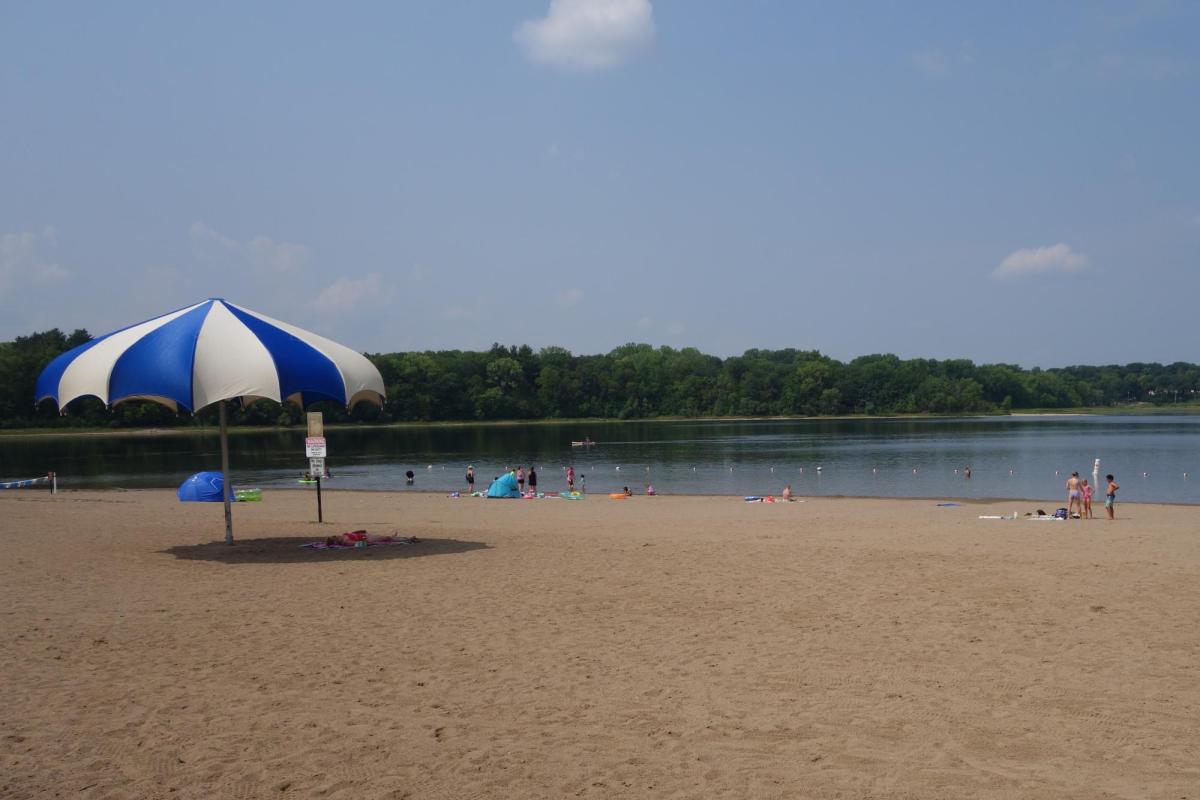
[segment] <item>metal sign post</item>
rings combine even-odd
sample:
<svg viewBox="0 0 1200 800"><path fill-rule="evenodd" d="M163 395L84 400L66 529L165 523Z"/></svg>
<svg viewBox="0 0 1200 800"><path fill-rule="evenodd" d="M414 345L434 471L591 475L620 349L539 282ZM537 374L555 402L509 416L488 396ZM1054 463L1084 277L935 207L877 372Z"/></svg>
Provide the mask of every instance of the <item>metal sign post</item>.
<svg viewBox="0 0 1200 800"><path fill-rule="evenodd" d="M318 522L323 523L322 501L321 492L321 479L318 473L316 480L317 509L318 511Z"/></svg>

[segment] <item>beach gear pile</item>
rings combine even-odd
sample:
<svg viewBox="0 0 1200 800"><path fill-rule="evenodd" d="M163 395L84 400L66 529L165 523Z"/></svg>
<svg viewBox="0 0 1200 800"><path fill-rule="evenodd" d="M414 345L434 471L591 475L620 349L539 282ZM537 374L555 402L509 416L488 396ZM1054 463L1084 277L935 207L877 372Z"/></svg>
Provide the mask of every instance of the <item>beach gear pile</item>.
<svg viewBox="0 0 1200 800"><path fill-rule="evenodd" d="M528 500L557 499L580 500L584 499L585 495L579 492L563 492L557 493L527 492L523 493L506 485L496 486L497 481L493 483L487 492L475 491L468 494L457 491L453 491L448 494L449 499L459 499L466 497L501 499L521 499Z"/></svg>

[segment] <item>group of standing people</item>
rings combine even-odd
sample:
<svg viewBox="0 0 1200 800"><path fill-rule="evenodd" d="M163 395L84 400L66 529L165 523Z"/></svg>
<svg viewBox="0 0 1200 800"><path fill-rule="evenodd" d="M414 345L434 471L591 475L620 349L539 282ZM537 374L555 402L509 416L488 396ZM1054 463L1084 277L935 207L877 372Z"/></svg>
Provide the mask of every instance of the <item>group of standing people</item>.
<svg viewBox="0 0 1200 800"><path fill-rule="evenodd" d="M506 468L506 472L514 473L520 491L524 495L527 483L530 493L536 493L538 484L538 478L536 467L531 465L527 473L523 465L519 465L515 470L510 467ZM475 493L475 469L473 465L469 465L466 472L465 477L468 493Z"/></svg>
<svg viewBox="0 0 1200 800"><path fill-rule="evenodd" d="M523 465L518 465L515 473L519 489L522 494L525 494L526 482L528 483L530 493L536 493L537 489L538 478L535 467L531 465L527 474Z"/></svg>
<svg viewBox="0 0 1200 800"><path fill-rule="evenodd" d="M1079 474L1076 470L1066 481L1068 505L1067 510L1068 518L1093 518L1092 509L1092 498L1094 489L1086 478L1080 479ZM1115 482L1114 474L1106 474L1106 483L1105 510L1109 520L1115 519L1115 498L1120 485Z"/></svg>

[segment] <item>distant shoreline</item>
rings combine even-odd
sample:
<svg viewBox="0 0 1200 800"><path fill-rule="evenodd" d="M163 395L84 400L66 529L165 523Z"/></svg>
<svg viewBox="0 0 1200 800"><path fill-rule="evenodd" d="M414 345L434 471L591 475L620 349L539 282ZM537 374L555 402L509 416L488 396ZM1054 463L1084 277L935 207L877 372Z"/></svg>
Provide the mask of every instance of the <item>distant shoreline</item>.
<svg viewBox="0 0 1200 800"><path fill-rule="evenodd" d="M328 423L325 427L330 430L477 427L481 428L550 425L586 425L728 422L812 422L966 419L1008 417L1158 416L1200 416L1200 405L1174 406L1147 406L1081 407L1062 409L1025 409L1006 412L993 412L938 414L929 412L915 414L810 416L749 416L683 417L665 416L624 420L604 418L551 418L520 420L463 420L409 421L365 424L361 423ZM117 428L20 428L0 431L0 438L92 436L151 437L182 435L209 435L217 433L217 426L180 425L176 427ZM229 429L231 435L280 431L303 431L305 426L298 424L293 426L236 426Z"/></svg>

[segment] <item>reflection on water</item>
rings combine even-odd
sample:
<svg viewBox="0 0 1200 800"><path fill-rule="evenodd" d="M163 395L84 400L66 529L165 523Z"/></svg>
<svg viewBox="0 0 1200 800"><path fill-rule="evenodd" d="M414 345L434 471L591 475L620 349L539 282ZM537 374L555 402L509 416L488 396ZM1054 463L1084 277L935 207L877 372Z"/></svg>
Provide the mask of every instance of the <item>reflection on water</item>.
<svg viewBox="0 0 1200 800"><path fill-rule="evenodd" d="M536 464L542 490L565 489L564 469L572 465L590 491L607 493L627 486L640 493L648 482L663 493L777 494L787 482L798 495L845 495L947 497L1016 497L1066 501L1062 485L1073 469L1090 478L1094 458L1101 458L1101 476L1112 470L1122 485L1122 501L1200 503L1200 417L1027 417L773 421L609 422L559 424L330 429L327 433L332 488L405 490L404 471L416 471L415 490L460 490L466 465L475 464L479 489L507 466ZM132 432L126 436L0 437L0 480L58 472L63 487L174 487L195 471L220 468L216 433L149 436ZM235 485L300 488L296 480L306 467L302 429L230 434ZM587 436L599 443L589 449L569 445ZM960 471L969 465L973 474L968 482Z"/></svg>

